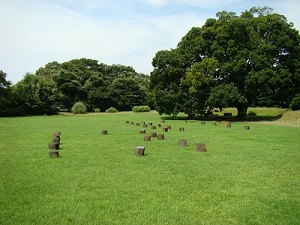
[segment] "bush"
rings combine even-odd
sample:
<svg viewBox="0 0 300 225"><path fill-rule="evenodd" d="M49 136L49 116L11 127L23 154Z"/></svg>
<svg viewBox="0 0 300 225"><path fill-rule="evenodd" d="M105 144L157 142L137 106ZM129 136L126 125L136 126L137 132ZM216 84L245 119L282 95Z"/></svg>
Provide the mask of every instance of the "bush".
<svg viewBox="0 0 300 225"><path fill-rule="evenodd" d="M96 113L100 113L101 112L100 108L95 108L94 111Z"/></svg>
<svg viewBox="0 0 300 225"><path fill-rule="evenodd" d="M71 112L75 114L85 114L87 113L87 109L86 105L82 102L76 102L71 109Z"/></svg>
<svg viewBox="0 0 300 225"><path fill-rule="evenodd" d="M113 113L119 112L118 111L116 108L112 107L111 107L104 112Z"/></svg>
<svg viewBox="0 0 300 225"><path fill-rule="evenodd" d="M300 110L300 94L299 94L295 95L295 96L292 100L289 106L292 110Z"/></svg>
<svg viewBox="0 0 300 225"><path fill-rule="evenodd" d="M150 111L150 107L148 106L134 106L132 109L133 112L149 112Z"/></svg>
<svg viewBox="0 0 300 225"><path fill-rule="evenodd" d="M256 116L257 114L253 111L248 111L250 112L246 115L251 116Z"/></svg>

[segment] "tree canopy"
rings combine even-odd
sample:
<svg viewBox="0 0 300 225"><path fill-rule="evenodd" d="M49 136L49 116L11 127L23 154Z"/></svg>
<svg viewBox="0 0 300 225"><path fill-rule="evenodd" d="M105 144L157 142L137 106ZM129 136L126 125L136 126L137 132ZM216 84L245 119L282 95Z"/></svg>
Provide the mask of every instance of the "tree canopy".
<svg viewBox="0 0 300 225"><path fill-rule="evenodd" d="M236 13L223 11L217 13L217 19L209 18L202 27L194 27L186 34L178 44L176 49L159 51L153 59L154 70L150 75L152 89L156 95L156 100L160 96L167 96L170 89L185 93L178 96L177 103L183 102L180 109L187 113L200 111L208 107L237 107L239 118L245 118L248 106L270 106L287 107L295 95L300 93L300 39L299 32L293 28L293 24L289 23L283 15L275 14L269 7L258 8L254 7L237 16ZM160 113L178 113L178 108L174 105L174 96L170 101L170 106L167 110L164 105L167 100L163 102L157 101L156 105Z"/></svg>

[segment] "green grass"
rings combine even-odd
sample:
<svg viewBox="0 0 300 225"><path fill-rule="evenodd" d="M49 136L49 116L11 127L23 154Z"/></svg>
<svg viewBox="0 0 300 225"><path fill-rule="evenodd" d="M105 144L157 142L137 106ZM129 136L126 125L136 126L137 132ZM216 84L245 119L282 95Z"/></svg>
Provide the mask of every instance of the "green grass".
<svg viewBox="0 0 300 225"><path fill-rule="evenodd" d="M102 113L82 115L69 115L11 118L0 118L0 224L138 224L246 224L300 224L300 127L273 126L256 123L232 122L232 129L218 123L216 127L211 125L211 121L202 126L199 121L169 120L164 124L157 113L148 113ZM154 138L149 142L143 142L144 135L138 133L142 127L125 123L126 120L133 122L160 123L164 126L171 125L172 129L165 133L165 140L158 140ZM61 157L52 159L48 155L48 145L55 131L61 131ZM207 153L194 152L195 143L206 143ZM144 157L134 156L134 148L141 145L146 148ZM179 139L187 139L188 147L180 147L177 143ZM152 131L148 125L147 134L151 132L163 133L161 128ZM107 130L109 135L101 135L101 130ZM244 130L244 125L250 125L250 130ZM185 127L185 132L179 132L179 127Z"/></svg>

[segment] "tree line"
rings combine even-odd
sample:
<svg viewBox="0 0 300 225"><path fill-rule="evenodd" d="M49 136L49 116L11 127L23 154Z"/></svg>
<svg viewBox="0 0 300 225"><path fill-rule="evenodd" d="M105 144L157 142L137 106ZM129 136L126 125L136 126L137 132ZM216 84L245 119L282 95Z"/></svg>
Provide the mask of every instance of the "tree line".
<svg viewBox="0 0 300 225"><path fill-rule="evenodd" d="M257 8L257 6L243 12L239 15L233 12L222 11L217 13L217 17L208 19L202 27L193 27L181 40L175 49L161 50L156 53L152 61L153 71L148 75L138 73L131 67L120 65L107 65L91 59L76 59L63 63L52 62L37 70L35 74L26 74L22 80L16 84L11 86L9 81L5 80L6 74L1 71L0 90L1 115L16 114L53 114L60 108L70 109L75 102L81 101L85 103L90 111L96 108L104 110L110 107L116 107L119 111L130 110L133 106L142 105L148 105L162 114L176 115L180 112L191 114L199 114L208 113L214 108L237 107L239 118L245 118L248 107L278 107L300 109L300 32L293 28L293 24L288 22L285 16L275 13L268 7Z"/></svg>
<svg viewBox="0 0 300 225"><path fill-rule="evenodd" d="M6 74L1 70L2 83L1 90L6 93L1 98L0 102L1 106L1 115L32 115L55 114L60 110L70 110L75 103L80 101L85 103L89 112L97 108L103 111L111 107L114 107L121 111L125 111L132 110L133 106L146 104L150 81L149 76L141 73L137 73L132 67L121 65L107 65L92 59L81 58L68 61L61 64L55 61L51 62L40 68L33 74L27 73L21 81L11 86L11 82L6 81Z"/></svg>

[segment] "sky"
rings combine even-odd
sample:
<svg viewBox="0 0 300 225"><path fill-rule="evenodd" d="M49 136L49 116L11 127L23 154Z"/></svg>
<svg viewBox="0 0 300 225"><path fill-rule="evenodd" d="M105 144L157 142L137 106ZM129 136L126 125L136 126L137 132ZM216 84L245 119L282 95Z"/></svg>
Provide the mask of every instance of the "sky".
<svg viewBox="0 0 300 225"><path fill-rule="evenodd" d="M139 73L149 74L153 69L151 62L157 51L175 48L185 34L193 27L201 27L208 18L216 18L216 13L225 10L229 12L234 12L238 14L255 6L267 6L273 8L274 12L285 15L289 22L293 22L296 29L300 31L300 19L299 15L300 0L160 0L0 0L0 69L7 74L6 78L14 84L23 79L25 73L35 73L36 70L50 62L56 61L62 63L74 59L85 58L96 59L99 63L112 64L120 64L133 67Z"/></svg>

